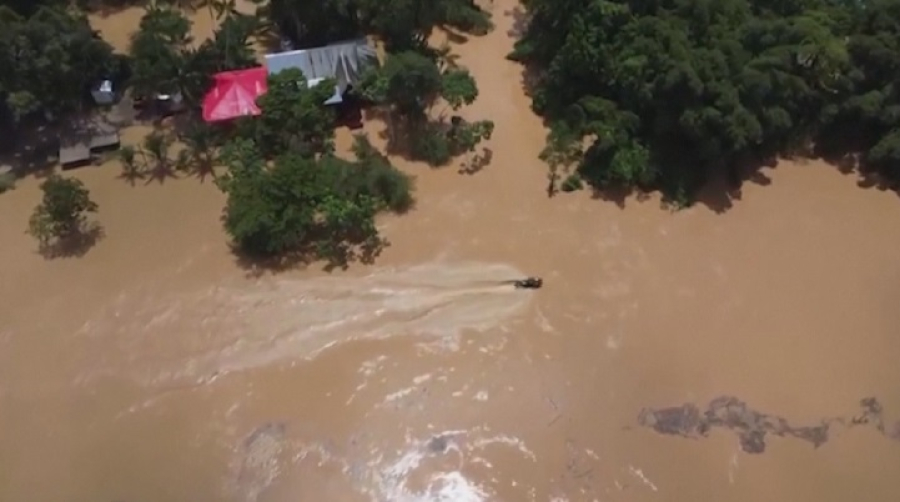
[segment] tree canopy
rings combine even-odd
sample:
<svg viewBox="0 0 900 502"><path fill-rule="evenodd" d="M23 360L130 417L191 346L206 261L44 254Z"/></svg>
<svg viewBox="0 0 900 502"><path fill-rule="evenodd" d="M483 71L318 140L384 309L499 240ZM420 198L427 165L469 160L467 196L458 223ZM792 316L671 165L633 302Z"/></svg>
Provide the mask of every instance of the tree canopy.
<svg viewBox="0 0 900 502"><path fill-rule="evenodd" d="M58 7L41 7L27 17L23 17L4 6L0 6L0 94L15 118L20 118L44 111L54 116L60 116L79 110L90 95L88 90L102 79L119 77L122 71L121 60L114 55L112 47L95 34L84 16Z"/></svg>
<svg viewBox="0 0 900 502"><path fill-rule="evenodd" d="M198 103L208 88L211 75L221 71L241 69L255 66L257 62L250 40L260 26L256 17L224 10L222 19L212 38L194 48L191 33L191 23L182 10L165 4L153 4L148 7L140 23L139 30L133 34L130 47L133 69L130 84L135 94L142 96L179 93L190 102Z"/></svg>
<svg viewBox="0 0 900 502"><path fill-rule="evenodd" d="M471 0L323 0L312 2L305 0L271 0L263 11L279 29L282 34L301 47L317 46L362 35L377 35L385 41L391 50L398 51L425 47L427 38L433 28L440 26L452 27L466 31L485 31L491 26L488 15Z"/></svg>
<svg viewBox="0 0 900 502"><path fill-rule="evenodd" d="M384 244L373 219L380 210L403 211L411 205L411 180L395 169L362 137L358 137L355 149L357 160L348 161L329 154L318 158L291 152L284 153L269 164L253 140L238 139L225 146L222 156L230 171L216 181L228 197L223 220L226 229L242 251L256 257L295 257L302 260L323 259L333 265L344 266L354 258L371 259Z"/></svg>
<svg viewBox="0 0 900 502"><path fill-rule="evenodd" d="M29 233L40 241L42 247L46 246L55 239L65 239L88 231L86 214L96 212L98 208L97 204L90 199L89 193L80 180L72 178L64 178L58 175L52 175L43 182L40 187L43 193L42 201L35 209L29 221Z"/></svg>
<svg viewBox="0 0 900 502"><path fill-rule="evenodd" d="M493 123L487 120L470 123L457 116L452 116L448 122L442 114L435 119L428 113L439 99L454 111L473 102L478 96L477 85L468 71L462 68L450 67L441 70L434 56L416 51L406 51L389 55L383 67L371 70L364 76L361 86L363 93L373 101L387 107L392 117L391 135L393 143L404 143L413 159L425 161L433 165L443 165L456 155L473 151L482 140L489 139L493 131Z"/></svg>
<svg viewBox="0 0 900 502"><path fill-rule="evenodd" d="M254 139L257 146L266 157L273 157L282 152L293 151L306 156L329 153L333 150L335 121L334 110L323 103L334 94L334 82L327 80L320 82L314 86L308 86L307 80L299 69L290 68L269 77L267 92L257 100L262 112L260 116L246 119L241 125L241 136Z"/></svg>
<svg viewBox="0 0 900 502"><path fill-rule="evenodd" d="M868 160L886 167L900 159L900 134L895 134L900 118L893 110L899 103L894 87L898 71L898 0L879 0L863 3L832 0L758 1L738 0L525 0L529 22L511 57L530 64L538 82L533 90L534 109L555 123L550 149L565 150L587 138L589 145L577 165L578 172L596 187L619 185L658 188L689 198L714 170L730 169L743 159L784 153L814 143L835 143L825 140L855 129L861 142L856 145Z"/></svg>
<svg viewBox="0 0 900 502"><path fill-rule="evenodd" d="M334 111L323 103L334 93L334 82L324 81L310 87L300 70L288 69L269 77L268 92L258 100L262 113L259 117L247 118L237 125L234 136L223 148L220 157L229 170L216 181L228 197L223 222L239 250L256 257L292 257L304 260L323 259L334 265L345 265L354 258L370 259L384 243L375 226L374 216L382 210L403 211L412 205L412 181L395 167L362 136L357 137L354 149L356 160L350 161L334 156Z"/></svg>

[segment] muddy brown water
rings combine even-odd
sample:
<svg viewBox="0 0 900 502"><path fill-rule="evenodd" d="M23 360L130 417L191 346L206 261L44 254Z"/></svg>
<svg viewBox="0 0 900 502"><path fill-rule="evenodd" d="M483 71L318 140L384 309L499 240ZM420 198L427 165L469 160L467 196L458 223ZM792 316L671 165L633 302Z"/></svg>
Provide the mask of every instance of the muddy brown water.
<svg viewBox="0 0 900 502"><path fill-rule="evenodd" d="M482 97L465 113L496 120L492 164L472 176L397 161L417 176L419 204L410 215L383 218L381 227L393 243L374 266L329 274L313 269L254 276L234 262L218 221L223 199L212 184L189 179L132 187L118 178L115 164L75 171L96 197L106 236L83 256L44 261L24 231L28 213L38 200L37 179L0 196L0 497L9 501L404 501L847 501L895 501L900 490L900 443L894 439L900 414L900 340L895 299L900 291L900 200L892 193L856 187L855 179L821 163L785 163L762 172L766 183L748 183L729 209L717 212L702 204L675 214L662 209L658 200L626 200L623 208L583 193L547 199L543 193L546 169L536 158L545 135L520 88L521 69L503 59L511 46L512 0L496 0L493 7L499 28L456 47L462 61L478 78ZM544 276L543 290L517 292L499 283L523 274ZM808 431L829 423L826 441L810 441Z"/></svg>

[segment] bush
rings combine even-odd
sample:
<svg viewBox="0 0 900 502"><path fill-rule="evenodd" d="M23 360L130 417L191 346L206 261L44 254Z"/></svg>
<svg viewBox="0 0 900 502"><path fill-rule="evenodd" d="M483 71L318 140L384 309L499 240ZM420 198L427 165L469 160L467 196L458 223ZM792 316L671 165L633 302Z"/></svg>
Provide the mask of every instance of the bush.
<svg viewBox="0 0 900 502"><path fill-rule="evenodd" d="M42 202L36 207L29 221L29 233L45 245L54 239L63 239L74 236L87 230L86 214L96 212L98 208L97 204L90 199L88 191L80 180L72 178L64 178L58 175L51 175L40 186L43 193Z"/></svg>
<svg viewBox="0 0 900 502"><path fill-rule="evenodd" d="M575 173L568 175L559 188L564 192L572 192L583 188L583 182L581 178L578 174Z"/></svg>
<svg viewBox="0 0 900 502"><path fill-rule="evenodd" d="M16 176L11 172L4 172L0 174L0 194L15 188Z"/></svg>
<svg viewBox="0 0 900 502"><path fill-rule="evenodd" d="M344 265L355 257L366 259L383 243L374 222L375 214L384 209L400 211L412 206L411 180L395 168L363 138L358 138L355 147L357 159L353 162L328 155L317 158L290 152L277 158L269 167L254 142L242 139L225 146L222 157L230 170L216 182L228 196L223 219L225 228L240 249L248 254L263 257L293 255L307 259L323 259L334 265Z"/></svg>

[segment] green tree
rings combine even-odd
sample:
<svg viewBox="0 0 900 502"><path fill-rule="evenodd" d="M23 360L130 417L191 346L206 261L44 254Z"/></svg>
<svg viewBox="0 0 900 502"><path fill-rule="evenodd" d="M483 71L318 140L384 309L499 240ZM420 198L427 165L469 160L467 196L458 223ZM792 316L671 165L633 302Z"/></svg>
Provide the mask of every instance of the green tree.
<svg viewBox="0 0 900 502"><path fill-rule="evenodd" d="M391 116L390 130L392 143L406 142L413 159L425 161L433 165L443 165L456 155L473 151L482 140L490 138L493 131L493 123L489 121L467 122L456 116L450 118L449 124L442 112L434 121L428 112L438 98L442 98L452 110L456 110L474 101L478 95L477 84L466 69L451 67L442 72L434 59L416 51L408 51L389 56L383 67L370 70L363 78L361 85L363 95L387 108Z"/></svg>
<svg viewBox="0 0 900 502"><path fill-rule="evenodd" d="M29 234L38 239L42 246L46 246L55 239L66 239L87 231L87 214L96 212L98 208L97 204L90 199L89 192L80 180L72 178L64 178L58 175L51 175L40 186L43 193L42 201L35 209L29 220Z"/></svg>
<svg viewBox="0 0 900 502"><path fill-rule="evenodd" d="M126 180L133 186L137 180L143 179L146 175L144 166L138 163L137 155L137 151L135 147L131 145L124 145L119 151L119 157L122 164L122 171L120 178Z"/></svg>
<svg viewBox="0 0 900 502"><path fill-rule="evenodd" d="M826 0L808 0L782 3L723 0L718 2L595 0L525 0L530 22L510 57L526 63L539 78L532 91L534 108L563 132L551 137L551 152L572 152L586 140L591 143L577 169L582 177L599 188L612 185L660 188L672 195L677 192L692 196L711 172L732 172L737 160L792 151L817 138L827 120L839 120L848 93L852 93L853 28L860 11L849 2L844 5Z"/></svg>
<svg viewBox="0 0 900 502"><path fill-rule="evenodd" d="M258 65L254 48L250 40L259 29L259 21L253 16L228 12L215 31L213 38L204 41L196 51L190 53L192 60L187 63L196 74L207 76L217 72L249 68Z"/></svg>
<svg viewBox="0 0 900 502"><path fill-rule="evenodd" d="M144 138L141 147L141 151L145 158L148 166L148 173L150 180L155 180L160 183L164 182L167 178L175 177L174 167L169 157L170 150L172 143L171 138L161 131L153 131Z"/></svg>
<svg viewBox="0 0 900 502"><path fill-rule="evenodd" d="M328 0L312 2L305 0L272 0L263 8L263 15L279 28L281 33L300 47L314 47L363 35L376 35L387 43L390 50L398 52L414 49L421 50L427 46L427 38L435 27L449 27L465 31L478 33L487 31L491 26L488 14L477 6L473 0Z"/></svg>
<svg viewBox="0 0 900 502"><path fill-rule="evenodd" d="M331 265L344 266L355 258L370 259L383 243L374 222L375 215L382 210L404 210L411 205L411 181L395 169L364 140L358 140L356 151L360 157L355 161L348 161L327 154L318 158L291 152L277 157L271 165L266 164L263 154L250 139L238 139L223 147L222 158L229 171L217 180L217 184L228 196L223 219L225 228L239 249L252 256L273 257L291 257L304 260L325 260Z"/></svg>
<svg viewBox="0 0 900 502"><path fill-rule="evenodd" d="M131 36L130 54L133 60L131 85L136 95L144 97L152 97L158 94L173 95L181 93L187 99L196 101L200 97L186 92L193 89L190 83L196 80L197 76L188 72L193 69L189 62L190 46L192 42L190 21L180 10L153 3L147 9L140 22L138 31Z"/></svg>
<svg viewBox="0 0 900 502"><path fill-rule="evenodd" d="M217 132L207 124L198 121L191 124L181 137L186 149L181 150L176 164L180 170L196 176L202 181L209 177L216 177L215 168L217 164Z"/></svg>
<svg viewBox="0 0 900 502"><path fill-rule="evenodd" d="M361 85L364 95L375 102L384 104L404 118L417 121L424 120L427 110L442 91L443 78L435 61L416 51L406 51L396 54L390 54L382 67L370 69L363 77Z"/></svg>
<svg viewBox="0 0 900 502"><path fill-rule="evenodd" d="M245 136L254 138L258 146L267 157L273 157L283 152L293 151L305 156L330 153L333 149L335 118L333 110L323 103L334 94L334 82L327 80L310 87L301 71L297 69L288 69L269 77L267 93L257 100L262 112L260 116L244 122Z"/></svg>
<svg viewBox="0 0 900 502"><path fill-rule="evenodd" d="M85 16L57 7L39 7L27 19L0 5L0 94L16 119L39 113L46 113L54 117L61 117L81 110L90 98L90 88L102 79L117 77L122 71L120 61L114 54L111 46L95 35Z"/></svg>

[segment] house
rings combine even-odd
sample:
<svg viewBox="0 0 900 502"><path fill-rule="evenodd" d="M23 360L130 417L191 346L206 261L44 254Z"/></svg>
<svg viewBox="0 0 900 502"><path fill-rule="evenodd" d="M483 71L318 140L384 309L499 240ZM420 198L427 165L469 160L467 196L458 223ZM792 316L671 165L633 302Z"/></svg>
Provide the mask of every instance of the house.
<svg viewBox="0 0 900 502"><path fill-rule="evenodd" d="M249 69L221 72L213 76L213 87L204 97L202 105L203 118L207 122L223 121L245 116L254 116L259 115L261 111L256 103L257 99L267 91L267 73L264 67L255 67Z"/></svg>
<svg viewBox="0 0 900 502"><path fill-rule="evenodd" d="M356 85L366 69L379 65L376 51L365 38L355 40L337 43L315 48L290 51L266 55L265 59L268 75L274 75L287 68L296 68L302 71L310 86L314 86L327 79L334 79L337 83L334 95L324 103L333 104L341 103L347 88Z"/></svg>

